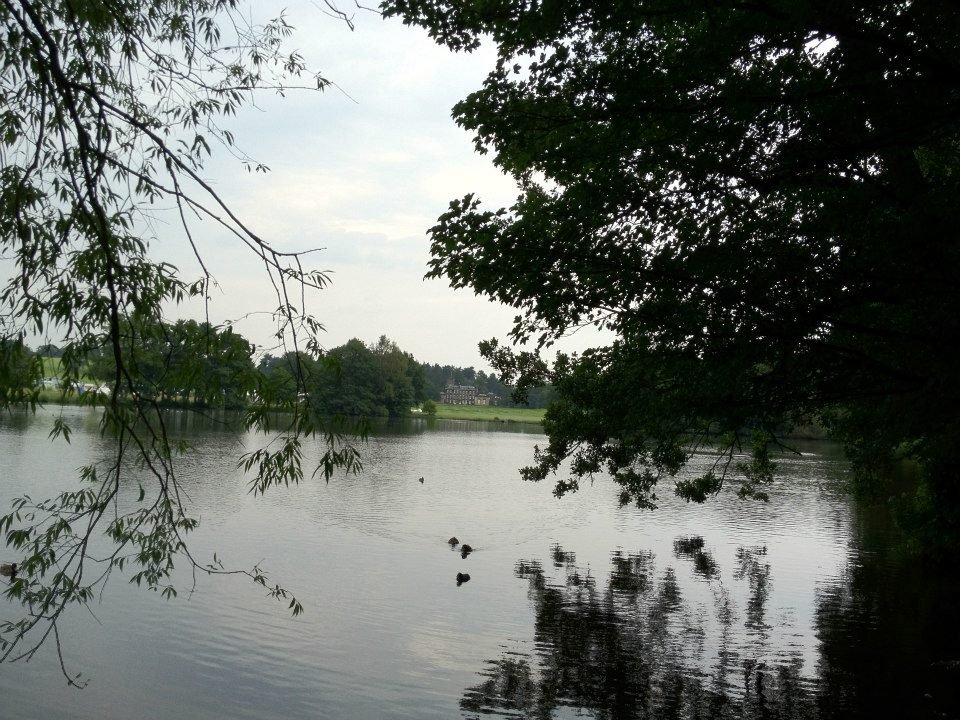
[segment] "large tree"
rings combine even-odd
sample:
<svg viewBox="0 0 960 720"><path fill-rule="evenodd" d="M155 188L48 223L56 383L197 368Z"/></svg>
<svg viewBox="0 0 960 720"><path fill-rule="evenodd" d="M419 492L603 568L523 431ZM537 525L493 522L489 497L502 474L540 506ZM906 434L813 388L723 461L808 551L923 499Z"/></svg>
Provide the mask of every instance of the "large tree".
<svg viewBox="0 0 960 720"><path fill-rule="evenodd" d="M128 570L134 581L168 594L175 592L170 575L176 558L210 573L228 571L191 556L185 535L198 524L181 494L174 457L179 446L169 434L155 394L141 392L144 379L137 361L138 339L166 328L163 314L187 298L208 299L214 279L207 270L200 241L191 231L191 217L209 220L257 258L276 293L277 342L299 353L318 353L316 320L304 314L305 292L325 285L326 275L310 266L302 252L282 252L244 223L203 177L203 164L213 148L226 146L250 171L267 169L239 151L222 121L250 102L257 91L321 90L328 82L307 70L301 56L284 48L290 27L282 16L258 25L236 0L0 0L0 255L4 262L0 283L0 410L14 403L37 403L37 389L13 371L25 336L56 338L67 385L82 378L93 356L108 353L110 395L103 410L102 429L117 445L112 461L82 468L82 485L49 500L19 498L0 524L18 567L4 594L23 602L24 617L0 624L0 659L28 658L55 630L65 608L92 599L114 571ZM255 490L301 479L301 436L319 431L329 443L320 463L327 476L337 467L357 467L356 451L293 396L278 428L266 384L242 421L246 426L280 432L273 443L243 458ZM239 376L230 383L248 390L256 381L247 343L223 329L215 333ZM214 333L181 325L183 341L201 345L178 356L180 378L204 376L204 346ZM193 250L202 271L197 278L184 278L155 240L177 241ZM156 214L166 207L181 221L165 225L162 239L154 236ZM102 532L113 543L110 552L90 558L92 537ZM272 593L299 612L300 605L275 585ZM69 437L69 427L57 420L52 434ZM243 572L265 585L264 573L255 568ZM294 382L300 383L298 363L294 363Z"/></svg>
<svg viewBox="0 0 960 720"><path fill-rule="evenodd" d="M752 444L754 460L740 464L743 494L760 494L772 471L768 450L785 426L818 418L849 444L862 480L878 479L897 452L920 460L926 477L922 506L939 509L939 529L958 529L960 490L960 387L953 348L960 344L960 299L956 278L960 249L960 9L955 3L929 0L639 0L599 2L502 0L386 0L385 11L426 28L438 42L463 51L492 40L499 58L481 88L454 107L454 116L519 184L520 193L512 207L485 209L474 195L454 201L432 230L432 273L518 308L512 340L535 341L541 348L581 325L594 323L613 332L615 341L549 367L536 356L487 343L486 354L510 377L529 383L552 380L557 390L545 421L550 440L526 475L542 479L572 456L572 473L557 484L561 494L585 475L606 468L624 486L623 500L654 505L657 478L678 471L700 439L724 438L716 471L677 482L676 491L694 500L718 491L740 445Z"/></svg>
<svg viewBox="0 0 960 720"><path fill-rule="evenodd" d="M355 337L343 345L332 349L310 367L304 378L305 399L313 411L324 417L368 419L379 416L400 417L408 415L412 406L425 399L423 370L412 355L403 351L386 336L381 336L379 340L368 346ZM286 362L274 362L269 369L270 382L281 382L288 373L289 358Z"/></svg>
<svg viewBox="0 0 960 720"><path fill-rule="evenodd" d="M267 385L254 367L251 343L231 327L217 328L205 322L186 320L167 323L132 318L120 325L124 360L132 375L137 379L136 392L162 402L178 403L194 408L225 407L237 409L245 406L257 395L266 395L275 403L284 404L290 398L277 396L273 385ZM86 372L98 380L109 381L116 377L115 357L106 347L89 356ZM291 376L291 384L295 384L295 377Z"/></svg>

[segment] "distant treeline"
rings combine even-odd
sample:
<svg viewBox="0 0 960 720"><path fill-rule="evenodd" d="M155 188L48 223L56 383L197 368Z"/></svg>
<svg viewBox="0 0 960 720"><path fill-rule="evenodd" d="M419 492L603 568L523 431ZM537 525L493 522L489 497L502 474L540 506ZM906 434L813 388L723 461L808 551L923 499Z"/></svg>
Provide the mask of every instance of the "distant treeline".
<svg viewBox="0 0 960 720"><path fill-rule="evenodd" d="M279 404L306 400L325 415L401 416L427 401L440 402L442 391L448 384L472 386L496 399L496 405L515 407L511 399L512 388L501 383L495 375L467 367L421 363L384 335L369 345L355 338L341 346L317 353L256 354L255 346L231 327L216 327L188 319L170 323L127 322L123 335L129 375L121 382L123 392L137 392L170 404L237 407L258 399ZM111 347L80 348L45 344L31 351L20 339L2 339L0 350L9 360L15 355L20 362L1 363L19 377L0 378L0 386L38 387L52 373L50 361L43 363L42 358L57 358L58 375L71 383L82 381L111 385L117 374ZM525 407L542 408L548 403L550 388L537 388L530 392Z"/></svg>

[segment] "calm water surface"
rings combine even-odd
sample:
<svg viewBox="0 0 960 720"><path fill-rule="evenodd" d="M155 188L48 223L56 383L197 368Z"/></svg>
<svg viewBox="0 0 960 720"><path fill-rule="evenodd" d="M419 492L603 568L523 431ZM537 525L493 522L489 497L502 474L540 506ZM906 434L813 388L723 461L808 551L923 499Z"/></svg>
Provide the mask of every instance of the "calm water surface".
<svg viewBox="0 0 960 720"><path fill-rule="evenodd" d="M955 574L912 560L896 549L896 537L882 515L858 509L843 493L845 465L838 448L825 444L803 446L803 456L781 459L782 478L768 504L738 501L730 488L706 506L685 505L664 488L657 513L617 507L615 489L603 479L558 502L549 484L524 484L516 474L543 437L535 426L417 421L383 431L364 448L364 474L250 496L235 458L258 440L181 412L173 424L197 449L179 468L202 526L193 538L196 557L244 567L259 562L272 578L295 592L307 611L296 619L247 580L200 577L195 590L168 602L115 576L101 602L71 615L62 631L68 667L91 680L85 691L67 689L52 652L43 652L29 664L0 665L0 718L478 718L482 716L545 718L738 718L957 717L960 704L960 587ZM0 418L0 502L27 493L39 499L76 483L76 468L111 453L88 409L58 409ZM70 447L46 439L55 413L63 413L75 428ZM476 548L466 559L445 543L452 534ZM3 602L0 616L13 618L16 608ZM457 587L457 572L470 573L471 581Z"/></svg>

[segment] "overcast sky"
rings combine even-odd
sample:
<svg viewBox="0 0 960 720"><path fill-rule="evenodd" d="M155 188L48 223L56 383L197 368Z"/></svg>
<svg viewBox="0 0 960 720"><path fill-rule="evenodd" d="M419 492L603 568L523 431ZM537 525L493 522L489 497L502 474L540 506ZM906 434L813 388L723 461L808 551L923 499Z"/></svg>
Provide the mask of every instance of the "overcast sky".
<svg viewBox="0 0 960 720"><path fill-rule="evenodd" d="M331 271L332 285L309 298L306 309L326 326L321 343L329 349L356 337L368 343L385 334L420 361L488 369L477 349L478 341L492 337L506 338L516 311L475 296L471 290L452 291L445 280L423 280L429 258L428 230L452 200L474 191L490 208L512 204L515 184L496 169L489 157L476 154L471 137L451 120L451 107L480 85L496 59L491 49L457 55L437 46L424 32L355 8L355 30L324 13L323 0L293 0L281 3L259 1L253 4L254 20L262 22L286 8L287 19L296 29L288 47L300 50L309 66L337 84L323 93L294 91L281 98L268 94L258 96L257 105L222 123L235 134L237 146L272 169L268 174L247 173L229 153L215 151L203 174L249 227L280 250L324 249L308 256L316 268ZM205 260L219 285L210 308L210 319L217 323L246 316L237 329L260 347L268 344L273 326L265 314L278 304L262 269L240 243L207 219L192 226ZM179 266L184 280L199 278L199 268L192 260L182 231L175 222L166 223L160 214L153 229L152 253ZM202 309L186 307L169 314L202 318ZM581 349L587 340L579 335L563 349Z"/></svg>
<svg viewBox="0 0 960 720"><path fill-rule="evenodd" d="M310 257L318 268L331 271L332 285L311 297L307 308L325 324L324 346L334 347L355 336L369 343L384 333L422 362L485 367L476 348L479 339L507 336L514 310L477 298L470 290L452 291L444 280L423 280L429 257L427 231L451 200L474 191L493 206L511 203L515 185L495 168L489 158L475 153L470 135L455 125L449 114L454 103L478 87L494 62L492 51L455 55L435 45L423 32L357 9L354 30L322 13L322 6L305 1L282 4L296 31L289 44L304 55L309 66L337 84L323 93L293 92L282 98L260 95L257 106L224 124L235 133L238 146L271 168L270 174L248 174L225 152L206 165L205 175L252 229L283 250L325 248ZM209 221L199 225L204 255L220 286L210 311L215 322L276 306L261 269ZM188 275L195 270L184 260L177 226L156 227L158 256L168 251ZM239 330L262 346L272 326L255 316L238 325ZM271 14L265 3L254 4L264 20Z"/></svg>

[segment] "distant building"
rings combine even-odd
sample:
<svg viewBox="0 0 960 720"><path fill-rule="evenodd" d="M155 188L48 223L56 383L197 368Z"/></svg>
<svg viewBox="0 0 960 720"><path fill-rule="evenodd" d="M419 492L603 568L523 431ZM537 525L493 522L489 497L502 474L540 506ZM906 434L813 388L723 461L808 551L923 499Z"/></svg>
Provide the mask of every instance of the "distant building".
<svg viewBox="0 0 960 720"><path fill-rule="evenodd" d="M464 405L496 405L496 396L486 393L480 393L476 387L467 385L455 385L449 383L441 393L440 402L445 404Z"/></svg>

